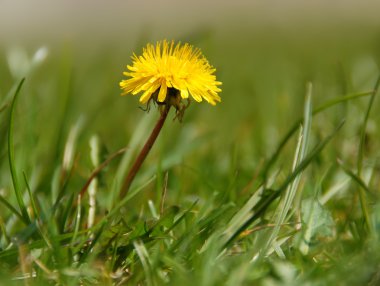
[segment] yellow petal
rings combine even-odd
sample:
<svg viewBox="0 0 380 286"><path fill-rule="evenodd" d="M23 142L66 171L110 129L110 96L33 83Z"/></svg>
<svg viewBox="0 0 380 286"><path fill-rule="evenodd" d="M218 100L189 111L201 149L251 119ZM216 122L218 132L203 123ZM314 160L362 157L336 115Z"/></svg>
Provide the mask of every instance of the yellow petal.
<svg viewBox="0 0 380 286"><path fill-rule="evenodd" d="M140 97L139 101L144 104L149 100L152 94L151 90L150 89L146 91L145 91L141 97Z"/></svg>
<svg viewBox="0 0 380 286"><path fill-rule="evenodd" d="M222 85L221 81L217 81L214 73L216 69L210 65L206 58L202 55L201 51L186 43L183 44L165 40L157 43L155 45L149 44L143 48L142 54L138 56L134 54L132 58L133 63L127 66L127 70L123 73L128 79L121 81L119 84L124 94L128 93L137 94L144 92L140 99L141 102L147 102L155 91L157 94L157 102L165 102L167 96L168 90L174 88L179 92L182 98L187 98L191 95L195 101L200 102L204 99L211 104L214 105L222 100L218 94L221 90L218 86Z"/></svg>
<svg viewBox="0 0 380 286"><path fill-rule="evenodd" d="M181 89L181 97L185 99L188 98L189 94L187 89Z"/></svg>
<svg viewBox="0 0 380 286"><path fill-rule="evenodd" d="M164 79L162 82L158 96L158 101L160 102L164 102L166 97L167 91L166 81Z"/></svg>

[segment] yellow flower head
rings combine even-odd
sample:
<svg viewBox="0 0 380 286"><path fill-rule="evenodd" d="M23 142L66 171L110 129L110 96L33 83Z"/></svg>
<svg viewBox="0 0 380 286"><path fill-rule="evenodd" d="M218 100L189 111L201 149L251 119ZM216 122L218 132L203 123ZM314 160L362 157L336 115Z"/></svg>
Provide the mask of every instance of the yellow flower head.
<svg viewBox="0 0 380 286"><path fill-rule="evenodd" d="M165 40L161 42L157 42L156 46L149 44L143 49L143 54L140 56L132 55L133 65L127 67L129 71L122 73L126 76L131 78L120 81L120 86L123 91L123 95L130 93L134 95L143 92L140 98L140 103L146 103L152 98L158 103L167 103L172 104L171 95L180 98L186 99L191 95L195 101L200 102L204 99L211 104L214 105L222 100L217 93L222 90L217 87L223 83L216 81L215 70L203 55L199 49L195 49L190 45L186 43L182 45L179 43L175 45L174 41L169 42Z"/></svg>

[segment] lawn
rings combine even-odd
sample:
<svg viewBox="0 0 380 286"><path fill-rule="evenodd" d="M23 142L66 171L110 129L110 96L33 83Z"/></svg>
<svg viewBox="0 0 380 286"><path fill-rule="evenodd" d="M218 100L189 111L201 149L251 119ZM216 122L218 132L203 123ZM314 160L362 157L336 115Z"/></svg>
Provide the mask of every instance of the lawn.
<svg viewBox="0 0 380 286"><path fill-rule="evenodd" d="M162 131L125 196L120 198L119 193L125 177L160 115L158 108L152 105L148 113L135 95L120 96L119 82L133 52L140 54L143 46L159 39L145 35L136 40L104 43L96 47L89 44L79 47L69 42L57 42L45 45L1 46L0 54L0 285L371 285L380 285L380 174L380 160L379 50L363 37L358 43L351 34L337 38L332 34L314 37L304 33L298 37L268 29L259 32L250 30L217 32L205 29L175 38L199 47L216 70L217 79L222 82L221 103L214 105L192 101L180 123L172 109Z"/></svg>

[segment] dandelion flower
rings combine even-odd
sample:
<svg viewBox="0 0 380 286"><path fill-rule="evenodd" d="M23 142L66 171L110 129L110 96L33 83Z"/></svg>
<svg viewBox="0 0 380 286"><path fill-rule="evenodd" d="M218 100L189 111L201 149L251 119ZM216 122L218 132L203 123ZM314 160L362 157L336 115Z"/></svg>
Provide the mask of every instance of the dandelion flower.
<svg viewBox="0 0 380 286"><path fill-rule="evenodd" d="M162 128L172 105L176 111L176 118L181 121L185 110L190 102L190 95L196 101L200 103L203 99L213 105L222 100L218 94L221 90L218 86L223 83L216 81L215 70L209 63L199 50L188 44L174 43L165 40L154 45L149 44L144 48L142 55L138 56L134 54L132 58L133 64L127 66L128 71L122 73L129 78L120 81L120 86L123 91L123 95L130 93L134 95L141 93L140 102L147 105L147 111L152 100L160 106L160 116L150 135L125 178L120 193L121 198L125 197L137 173L152 147ZM182 103L182 99L187 99L188 105Z"/></svg>
<svg viewBox="0 0 380 286"><path fill-rule="evenodd" d="M213 105L222 100L218 94L221 90L218 86L223 83L216 81L215 70L203 55L200 50L186 43L182 45L178 43L175 45L174 41L169 42L165 40L161 42L157 42L156 46L149 44L144 48L141 56L132 55L133 64L127 66L128 71L122 73L129 78L121 81L120 86L123 91L123 95L130 93L134 95L141 93L140 103L147 103L152 99L159 104L170 104L178 109L180 99L188 99L190 94L195 101L200 102L204 99L209 103Z"/></svg>

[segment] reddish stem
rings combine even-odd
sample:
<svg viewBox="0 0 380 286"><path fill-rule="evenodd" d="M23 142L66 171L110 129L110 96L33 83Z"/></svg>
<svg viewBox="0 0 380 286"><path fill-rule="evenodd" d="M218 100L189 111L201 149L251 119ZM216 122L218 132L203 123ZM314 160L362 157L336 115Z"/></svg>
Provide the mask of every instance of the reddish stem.
<svg viewBox="0 0 380 286"><path fill-rule="evenodd" d="M120 193L120 198L124 198L127 193L137 173L148 154L151 149L161 130L166 119L170 109L170 105L166 105L164 109L162 110L161 115L150 135L131 168L126 176L122 187Z"/></svg>

